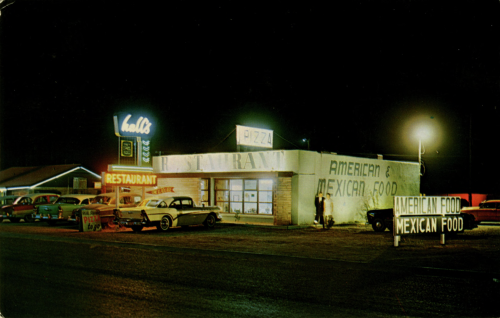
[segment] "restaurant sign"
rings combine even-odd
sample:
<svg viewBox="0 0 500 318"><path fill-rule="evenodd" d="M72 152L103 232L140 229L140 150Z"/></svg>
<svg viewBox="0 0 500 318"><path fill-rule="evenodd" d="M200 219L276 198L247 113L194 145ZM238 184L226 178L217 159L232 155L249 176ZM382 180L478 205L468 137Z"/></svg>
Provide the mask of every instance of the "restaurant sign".
<svg viewBox="0 0 500 318"><path fill-rule="evenodd" d="M398 239L400 235L435 233L442 234L456 232L463 232L464 228L464 220L460 214L461 208L461 201L460 197L443 197L403 196L394 196L394 213L393 232L395 239L395 246L398 246Z"/></svg>
<svg viewBox="0 0 500 318"><path fill-rule="evenodd" d="M236 128L236 135L237 145L264 148L273 148L273 132L272 130L257 128L243 126L237 125Z"/></svg>
<svg viewBox="0 0 500 318"><path fill-rule="evenodd" d="M93 210L89 210L83 209L81 211L81 215L82 219L80 223L79 230L81 232L86 232L90 231L92 232L97 231L101 231L102 227L101 221L99 213Z"/></svg>
<svg viewBox="0 0 500 318"><path fill-rule="evenodd" d="M144 186L153 187L157 186L157 175L148 173L135 173L113 172L104 172L102 178L104 185L121 186Z"/></svg>
<svg viewBox="0 0 500 318"><path fill-rule="evenodd" d="M133 114L125 112L121 112L113 116L114 124L115 135L119 137L140 137L148 139L153 135L155 126L150 116L143 114Z"/></svg>

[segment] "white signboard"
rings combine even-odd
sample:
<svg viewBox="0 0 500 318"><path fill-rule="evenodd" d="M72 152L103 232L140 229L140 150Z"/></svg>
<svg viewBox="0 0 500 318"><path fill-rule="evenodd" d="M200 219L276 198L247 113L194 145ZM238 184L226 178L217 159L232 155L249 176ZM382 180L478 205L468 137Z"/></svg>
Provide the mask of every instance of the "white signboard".
<svg viewBox="0 0 500 318"><path fill-rule="evenodd" d="M419 215L437 215L456 214L460 214L461 208L461 201L460 197L449 197L405 196L394 196L394 215L399 216L406 215L410 216Z"/></svg>
<svg viewBox="0 0 500 318"><path fill-rule="evenodd" d="M80 232L95 231L101 231L102 228L101 221L99 213L91 210L83 210L81 211L82 215L82 219L80 221Z"/></svg>
<svg viewBox="0 0 500 318"><path fill-rule="evenodd" d="M271 130L242 126L236 125L236 135L237 145L246 146L266 148L273 148L273 131Z"/></svg>
<svg viewBox="0 0 500 318"><path fill-rule="evenodd" d="M461 197L413 196L394 196L394 217L393 221L394 247L399 246L399 239L400 235L432 233L439 233L442 235L441 240L441 244L445 243L444 233L461 232L464 230L464 219L460 216L461 204Z"/></svg>

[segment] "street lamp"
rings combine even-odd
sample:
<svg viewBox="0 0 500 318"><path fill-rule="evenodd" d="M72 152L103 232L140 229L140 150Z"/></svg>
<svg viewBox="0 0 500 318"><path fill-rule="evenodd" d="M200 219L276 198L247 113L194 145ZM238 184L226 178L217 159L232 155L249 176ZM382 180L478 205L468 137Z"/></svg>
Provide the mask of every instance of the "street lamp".
<svg viewBox="0 0 500 318"><path fill-rule="evenodd" d="M307 142L307 149L310 150L310 139L304 138L303 137L302 142Z"/></svg>
<svg viewBox="0 0 500 318"><path fill-rule="evenodd" d="M430 135L430 131L428 127L422 126L417 129L416 136L417 136L419 140L418 153L418 159L420 172L420 176L423 176L422 169L422 155L425 154L425 147L423 144L422 140L426 140L428 139Z"/></svg>

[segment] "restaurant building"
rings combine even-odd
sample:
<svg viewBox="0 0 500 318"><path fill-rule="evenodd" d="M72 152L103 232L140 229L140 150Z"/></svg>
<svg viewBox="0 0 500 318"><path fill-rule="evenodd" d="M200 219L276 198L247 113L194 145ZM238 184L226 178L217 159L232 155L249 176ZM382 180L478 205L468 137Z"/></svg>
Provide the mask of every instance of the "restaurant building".
<svg viewBox="0 0 500 318"><path fill-rule="evenodd" d="M393 208L393 196L417 196L420 191L419 163L392 161L355 157L301 150L272 150L268 151L182 155L153 156L153 172L157 177L157 186L144 189L147 195L169 196L180 195L191 196L198 205L217 205L223 209L223 221L233 222L280 225L305 225L313 223L315 215L314 199L318 192L330 193L334 206L333 216L336 224L366 222L365 216L368 209Z"/></svg>

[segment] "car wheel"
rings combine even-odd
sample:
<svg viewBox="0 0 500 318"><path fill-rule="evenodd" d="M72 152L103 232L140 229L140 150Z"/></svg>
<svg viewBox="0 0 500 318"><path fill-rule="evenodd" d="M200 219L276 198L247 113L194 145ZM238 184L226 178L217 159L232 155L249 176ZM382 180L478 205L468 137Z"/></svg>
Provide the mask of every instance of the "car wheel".
<svg viewBox="0 0 500 318"><path fill-rule="evenodd" d="M142 231L143 227L144 226L136 225L131 227L133 231L134 232L138 232Z"/></svg>
<svg viewBox="0 0 500 318"><path fill-rule="evenodd" d="M25 215L24 220L26 222L33 222L34 220L30 214L26 214L28 215Z"/></svg>
<svg viewBox="0 0 500 318"><path fill-rule="evenodd" d="M216 220L214 215L213 214L209 214L204 222L204 226L208 228L214 228L216 223Z"/></svg>
<svg viewBox="0 0 500 318"><path fill-rule="evenodd" d="M164 216L161 220L159 225L157 225L157 229L160 231L167 231L170 227L171 221L170 223L170 218L168 216Z"/></svg>
<svg viewBox="0 0 500 318"><path fill-rule="evenodd" d="M379 218L375 218L373 221L372 226L373 230L377 232L381 232L385 231L386 227L386 225L383 219Z"/></svg>
<svg viewBox="0 0 500 318"><path fill-rule="evenodd" d="M10 219L9 219L11 223L19 223L20 221L20 219L18 218L12 218Z"/></svg>

